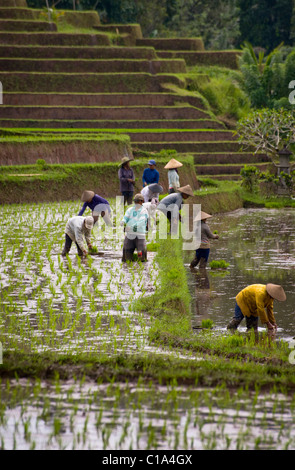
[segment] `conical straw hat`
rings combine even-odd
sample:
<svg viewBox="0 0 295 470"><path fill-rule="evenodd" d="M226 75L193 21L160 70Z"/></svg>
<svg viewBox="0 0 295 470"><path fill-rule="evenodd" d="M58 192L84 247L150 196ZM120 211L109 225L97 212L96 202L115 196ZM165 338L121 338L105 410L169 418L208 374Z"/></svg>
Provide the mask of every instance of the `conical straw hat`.
<svg viewBox="0 0 295 470"><path fill-rule="evenodd" d="M186 194L190 196L194 196L194 195L193 191L190 185L186 185L186 186L178 188L177 191L181 193Z"/></svg>
<svg viewBox="0 0 295 470"><path fill-rule="evenodd" d="M266 285L266 289L269 295L273 298L279 301L285 301L286 299L286 295L282 286L274 284L269 283Z"/></svg>
<svg viewBox="0 0 295 470"><path fill-rule="evenodd" d="M213 216L203 211L200 211L195 218L194 221L204 220L208 218L210 218Z"/></svg>
<svg viewBox="0 0 295 470"><path fill-rule="evenodd" d="M93 191L85 190L82 195L81 198L82 201L85 202L86 202L93 198L95 194Z"/></svg>
<svg viewBox="0 0 295 470"><path fill-rule="evenodd" d="M178 168L183 166L183 164L175 159L171 159L165 166L164 168L167 169L173 169Z"/></svg>
<svg viewBox="0 0 295 470"><path fill-rule="evenodd" d="M120 166L120 167L126 163L133 160L133 158L131 157L126 157L128 156L124 157L121 159L121 161L118 166Z"/></svg>
<svg viewBox="0 0 295 470"><path fill-rule="evenodd" d="M151 183L153 184L148 185L149 190L153 193L161 193L163 192L163 188L160 184L156 183Z"/></svg>

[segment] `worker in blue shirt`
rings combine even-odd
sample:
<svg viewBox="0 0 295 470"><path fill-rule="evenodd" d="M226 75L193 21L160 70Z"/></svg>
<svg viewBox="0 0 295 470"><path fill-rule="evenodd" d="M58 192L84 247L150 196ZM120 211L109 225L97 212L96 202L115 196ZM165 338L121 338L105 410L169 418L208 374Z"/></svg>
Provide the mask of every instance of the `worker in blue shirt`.
<svg viewBox="0 0 295 470"><path fill-rule="evenodd" d="M99 215L101 215L107 225L111 225L111 218L110 220L111 212L109 202L105 199L91 191L85 190L82 195L81 199L84 204L78 215L81 217L88 206L92 211L92 215L94 219L94 223L96 223L98 219Z"/></svg>
<svg viewBox="0 0 295 470"><path fill-rule="evenodd" d="M159 181L159 173L156 169L156 164L155 160L149 160L148 164L149 166L149 168L147 168L144 170L142 179L143 183L143 187L153 183L158 183Z"/></svg>

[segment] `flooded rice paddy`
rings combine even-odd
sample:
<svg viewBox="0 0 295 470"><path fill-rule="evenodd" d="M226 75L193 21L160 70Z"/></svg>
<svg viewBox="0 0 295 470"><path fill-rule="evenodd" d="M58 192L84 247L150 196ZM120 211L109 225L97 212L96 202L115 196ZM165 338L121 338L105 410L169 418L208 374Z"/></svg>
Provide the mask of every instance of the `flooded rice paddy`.
<svg viewBox="0 0 295 470"><path fill-rule="evenodd" d="M233 393L223 387L209 389L171 385L166 387L138 379L137 383L122 382L105 384L93 381L75 379L64 382L57 377L54 381L19 379L2 379L0 383L0 449L260 449L295 449L295 433L294 429L295 399L275 391L271 394L247 393L243 390ZM131 310L133 299L153 293L158 279L158 272L153 253L148 253L148 262L144 264L123 265L121 261L122 243L107 237L103 224L96 244L101 254L82 260L77 256L74 243L68 259L61 257L65 224L68 218L78 213L80 206L79 202L51 204L6 206L1 207L0 256L1 307L0 315L2 350L16 350L36 353L49 351L59 354L70 352L77 355L89 351L102 355L159 353L168 354L172 351L156 350L148 342L149 317ZM190 286L195 296L192 323L198 323L201 318L212 318L217 329L223 330L233 313L235 294L246 285L255 282L273 282L283 284L287 294L287 301L274 309L279 327L278 335L286 339L294 336L294 216L292 211L243 210L211 219L209 226L220 233L220 239L212 244L211 259L224 259L230 263L226 273L208 269L203 280L201 273L190 274ZM189 263L192 253L185 253L185 262Z"/></svg>
<svg viewBox="0 0 295 470"><path fill-rule="evenodd" d="M258 283L265 284L269 282L283 285L287 298L284 303L274 301L274 312L278 327L277 338L291 340L295 335L295 211L291 209L240 209L233 212L216 216L208 220L211 229L218 232L220 239L212 241L208 266L211 260L224 260L230 265L224 270L214 270L209 267L205 270L198 270L194 273L188 272L190 288L194 299L193 309L194 313L194 324L199 324L203 318L212 318L217 329L225 329L230 319L234 314L235 298L239 291L248 285ZM185 253L185 260L187 268L192 257L191 253ZM245 320L240 325L241 331L245 330Z"/></svg>

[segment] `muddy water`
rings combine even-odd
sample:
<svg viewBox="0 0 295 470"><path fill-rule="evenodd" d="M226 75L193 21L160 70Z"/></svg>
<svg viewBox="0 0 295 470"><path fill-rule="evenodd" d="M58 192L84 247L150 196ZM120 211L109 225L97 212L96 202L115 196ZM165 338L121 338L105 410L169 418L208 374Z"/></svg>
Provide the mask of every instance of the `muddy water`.
<svg viewBox="0 0 295 470"><path fill-rule="evenodd" d="M237 394L233 396L226 390L211 390L183 387L162 387L144 383L133 384L123 383L104 385L92 382L58 382L21 380L0 381L0 448L9 449L252 449L295 449L294 418L294 399L278 395ZM80 352L90 350L108 354L150 351L150 346L145 339L149 325L148 318L131 311L130 305L138 296L153 293L157 279L157 268L150 253L148 263L143 266L121 266L121 246L105 237L95 243L103 254L80 264L74 245L68 261L61 258L64 225L68 217L78 212L79 204L5 207L2 211L0 238L0 279L2 291L1 318L2 341L5 349L19 348L36 352L46 350ZM213 218L209 225L220 233L220 240L212 244L211 259L226 259L230 264L226 273L207 270L206 276L191 275L190 286L196 295L194 303L194 320L198 322L205 317L212 318L219 329L224 329L232 313L236 291L253 282L279 282L284 285L288 298L277 310L278 334L287 337L293 334L294 277L292 253L294 249L294 217L291 211L253 211L249 210ZM18 230L10 222L15 216L18 221Z"/></svg>
<svg viewBox="0 0 295 470"><path fill-rule="evenodd" d="M0 280L2 292L1 313L1 339L4 350L17 348L29 352L54 351L58 353L71 351L75 353L91 350L103 352L124 352L139 351L148 346L146 336L148 325L148 317L132 311L131 305L139 296L153 294L158 273L154 261L154 253L149 253L147 263L122 264L122 241L112 237L102 221L93 231L93 244L98 248L100 255L81 260L77 255L76 247L73 243L68 259L61 256L64 240L64 230L67 220L79 211L80 203L70 203L14 206L4 206L2 210L0 237ZM8 222L17 217L17 231L14 224Z"/></svg>
<svg viewBox="0 0 295 470"><path fill-rule="evenodd" d="M248 285L258 283L265 284L269 282L283 285L288 299L284 302L274 302L274 312L278 326L277 338L289 339L295 336L295 211L290 209L242 209L227 214L216 216L208 220L211 230L216 230L221 238L212 241L209 262L213 260L224 260L230 264L226 270L213 270L208 266L205 271L197 269L195 273L191 273L188 267L189 283L194 299L193 307L194 315L194 324L198 325L203 318L211 318L218 329L224 329L234 313L235 297L239 291ZM193 253L185 253L186 267L192 258ZM245 320L240 325L241 330L245 329Z"/></svg>
<svg viewBox="0 0 295 470"><path fill-rule="evenodd" d="M123 383L104 385L93 383L73 382L49 384L42 382L30 382L25 379L0 385L2 404L0 412L0 448L5 449L130 449L169 449L173 450L194 449L295 449L294 410L294 401L279 394L258 396L254 393L246 394L237 393L233 396L223 389L214 391L202 388L169 387Z"/></svg>

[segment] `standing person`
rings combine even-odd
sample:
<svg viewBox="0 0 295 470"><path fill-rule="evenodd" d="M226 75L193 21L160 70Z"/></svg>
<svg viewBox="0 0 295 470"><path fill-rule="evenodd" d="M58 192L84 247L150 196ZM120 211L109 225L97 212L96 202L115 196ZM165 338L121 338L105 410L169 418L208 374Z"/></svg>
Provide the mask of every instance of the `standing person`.
<svg viewBox="0 0 295 470"><path fill-rule="evenodd" d="M201 210L195 219L195 221L201 222L201 242L199 247L196 251L196 255L192 262L190 263L190 267L193 268L197 266L200 261L200 267L206 267L208 260L210 252L210 239L218 239L220 235L216 235L212 233L207 223L207 219L212 217L211 215L206 213Z"/></svg>
<svg viewBox="0 0 295 470"><path fill-rule="evenodd" d="M134 191L135 178L134 173L130 165L131 158L127 157L123 157L121 161L120 168L118 172L118 175L120 183L120 190L124 198L124 206L127 202L127 205L131 204Z"/></svg>
<svg viewBox="0 0 295 470"><path fill-rule="evenodd" d="M160 177L158 170L156 170L156 161L154 160L149 160L148 164L150 168L146 168L143 172L142 180L143 182L143 187L144 187L153 183L158 183L159 181L159 175Z"/></svg>
<svg viewBox="0 0 295 470"><path fill-rule="evenodd" d="M175 159L171 159L166 165L164 168L169 170L168 171L168 193L170 194L175 192L179 189L180 185L178 172L178 168L182 167L184 165L183 164Z"/></svg>
<svg viewBox="0 0 295 470"><path fill-rule="evenodd" d="M235 313L234 316L226 328L235 331L245 316L246 318L246 322L247 330L253 329L258 330L258 318L260 318L262 324L266 325L269 331L274 332L277 328L276 321L273 312L273 300L286 301L286 295L282 286L270 283L265 285L261 284L254 284L248 286L238 293L236 297Z"/></svg>
<svg viewBox="0 0 295 470"><path fill-rule="evenodd" d="M84 202L83 206L78 215L79 216L83 215L88 206L92 211L92 215L94 220L94 225L97 221L100 214L107 225L111 225L110 215L111 217L111 211L109 203L107 200L96 194L93 191L85 190L81 197L82 202Z"/></svg>
<svg viewBox="0 0 295 470"><path fill-rule="evenodd" d="M186 185L186 186L178 188L177 193L172 193L165 197L161 200L157 207L158 210L165 214L170 223L170 234L172 231L172 226L174 230L177 226L178 220L182 221L181 220L181 216L179 212L184 199L190 198L189 197L194 195L192 189L190 185Z"/></svg>
<svg viewBox="0 0 295 470"><path fill-rule="evenodd" d="M154 183L144 187L141 191L141 193L144 198L144 202L151 202L151 201L153 198L159 200L159 194L163 192L163 187L157 183Z"/></svg>
<svg viewBox="0 0 295 470"><path fill-rule="evenodd" d="M94 220L92 216L83 217L81 216L74 216L68 220L65 229L65 244L62 252L62 256L65 256L70 251L73 240L76 244L79 256L86 256L87 252L84 241L84 236L89 249L93 248L92 247L91 242L91 230L94 224Z"/></svg>
<svg viewBox="0 0 295 470"><path fill-rule="evenodd" d="M122 261L133 261L133 254L136 248L139 257L142 261L146 261L147 257L146 240L146 236L148 217L148 211L143 207L144 197L140 194L136 194L134 197L134 204L132 207L128 208L121 223L125 228L125 237L123 247L123 252Z"/></svg>

